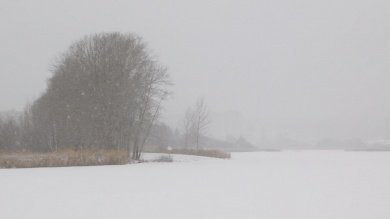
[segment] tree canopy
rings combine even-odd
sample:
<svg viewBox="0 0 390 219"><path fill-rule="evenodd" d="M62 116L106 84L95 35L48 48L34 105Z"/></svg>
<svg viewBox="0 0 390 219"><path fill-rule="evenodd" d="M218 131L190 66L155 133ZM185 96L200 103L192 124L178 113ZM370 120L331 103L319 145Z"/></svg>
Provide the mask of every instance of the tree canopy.
<svg viewBox="0 0 390 219"><path fill-rule="evenodd" d="M158 115L162 102L168 94L168 88L170 84L167 69L154 58L141 38L133 34L109 33L98 33L100 34L89 35L71 45L67 51L59 57L52 67L52 76L48 81L48 86L44 94L33 103L26 111L27 125L29 130L26 144L45 150L53 150L70 147L81 148L85 147L108 148L132 148L137 153L141 149L151 125Z"/></svg>

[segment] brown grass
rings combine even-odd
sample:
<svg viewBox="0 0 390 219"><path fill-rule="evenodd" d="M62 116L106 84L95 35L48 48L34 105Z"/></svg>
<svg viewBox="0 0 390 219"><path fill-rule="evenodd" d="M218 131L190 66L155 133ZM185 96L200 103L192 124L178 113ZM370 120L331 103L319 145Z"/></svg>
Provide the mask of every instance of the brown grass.
<svg viewBox="0 0 390 219"><path fill-rule="evenodd" d="M0 152L0 168L23 168L46 167L55 167L78 166L116 165L121 165L129 163L128 151L124 149L118 150L114 149L110 150L106 149L94 149L74 150L68 149L55 152L47 152L43 153L31 152ZM230 159L231 157L230 153L218 150L209 150L203 149L199 150L193 149L174 149L170 151L165 150L153 151L152 152L189 155L201 156L225 159Z"/></svg>
<svg viewBox="0 0 390 219"><path fill-rule="evenodd" d="M62 150L57 152L37 153L21 152L23 153L0 153L0 168L22 168L45 167L54 167L77 166L113 165L126 164L129 162L127 150L114 150L92 149L85 150Z"/></svg>

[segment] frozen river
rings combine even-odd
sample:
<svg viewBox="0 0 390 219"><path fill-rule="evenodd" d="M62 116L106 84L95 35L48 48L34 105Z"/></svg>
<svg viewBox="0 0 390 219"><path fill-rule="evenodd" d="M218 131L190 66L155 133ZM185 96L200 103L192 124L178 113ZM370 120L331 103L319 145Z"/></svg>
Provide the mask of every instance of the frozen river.
<svg viewBox="0 0 390 219"><path fill-rule="evenodd" d="M62 218L66 219L129 218L162 218L177 219L199 218L206 219L247 218L330 219L343 219L347 218L360 219L390 219L390 152L303 151L299 152L278 152L232 153L232 160L224 160L175 155L173 163L148 163L118 166L50 168L26 169L0 169L0 219L33 218L41 219Z"/></svg>

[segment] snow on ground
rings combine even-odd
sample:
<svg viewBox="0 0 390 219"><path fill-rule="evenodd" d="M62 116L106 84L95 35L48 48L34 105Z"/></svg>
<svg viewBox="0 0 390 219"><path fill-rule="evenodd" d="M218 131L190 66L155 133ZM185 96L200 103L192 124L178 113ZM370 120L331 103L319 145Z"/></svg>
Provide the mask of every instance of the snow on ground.
<svg viewBox="0 0 390 219"><path fill-rule="evenodd" d="M0 169L0 219L51 218L69 219L102 218L168 218L172 219L191 218L213 219L224 218L246 218L329 219L351 218L356 219L390 219L390 153L381 152L307 151L305 152L276 152L234 153L231 160L224 160L185 156L172 156L179 162L167 163L147 163L119 166L54 168L22 169Z"/></svg>

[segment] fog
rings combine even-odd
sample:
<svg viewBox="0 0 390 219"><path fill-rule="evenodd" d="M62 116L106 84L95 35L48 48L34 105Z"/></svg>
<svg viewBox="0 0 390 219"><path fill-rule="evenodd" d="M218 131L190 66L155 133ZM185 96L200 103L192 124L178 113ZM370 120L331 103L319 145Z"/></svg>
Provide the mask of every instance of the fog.
<svg viewBox="0 0 390 219"><path fill-rule="evenodd" d="M172 97L165 106L162 120L179 129L181 119L186 109L200 97L204 97L212 113L209 134L221 138L231 135L242 136L257 144L266 138L281 136L307 141L330 138L374 140L390 138L390 61L390 20L388 16L390 2L377 0L367 1L338 0L322 1L232 1L222 0L208 1L204 0L190 1L74 1L18 1L4 0L0 7L0 25L2 33L0 39L0 112L12 109L22 110L27 102L31 102L43 92L46 86L46 80L50 75L50 64L76 40L87 34L112 31L131 32L143 37L152 51L168 69L174 83Z"/></svg>

